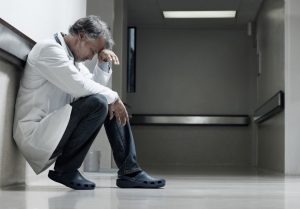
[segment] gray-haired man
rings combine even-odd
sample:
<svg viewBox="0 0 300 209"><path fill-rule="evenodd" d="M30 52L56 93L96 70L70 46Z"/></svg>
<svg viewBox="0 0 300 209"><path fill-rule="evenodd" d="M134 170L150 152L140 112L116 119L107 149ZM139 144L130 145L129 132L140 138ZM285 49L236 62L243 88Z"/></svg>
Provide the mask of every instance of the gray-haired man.
<svg viewBox="0 0 300 209"><path fill-rule="evenodd" d="M15 109L14 130L14 139L26 159L37 174L42 172L55 162L54 171L49 171L48 177L71 188L80 190L95 189L95 184L82 176L78 171L91 145L100 129L104 124L113 153L115 161L119 169L118 173L117 186L124 188L132 188L136 187L147 188L158 188L165 185L165 180L151 177L139 167L136 158L135 146L126 109L117 93L106 86L112 73L111 64L119 64L118 58L112 50L113 41L107 25L96 16L88 16L77 21L70 27L68 35L60 33L55 34L53 39L43 41L36 44L28 56L26 67L20 85ZM96 55L98 56L98 61L92 74L81 62L91 59Z"/></svg>

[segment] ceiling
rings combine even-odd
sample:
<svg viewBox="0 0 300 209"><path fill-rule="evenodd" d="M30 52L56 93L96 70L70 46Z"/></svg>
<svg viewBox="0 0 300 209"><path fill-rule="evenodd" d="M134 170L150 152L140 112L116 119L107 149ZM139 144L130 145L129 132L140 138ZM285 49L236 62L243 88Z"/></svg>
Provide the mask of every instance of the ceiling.
<svg viewBox="0 0 300 209"><path fill-rule="evenodd" d="M128 0L128 24L131 26L144 27L191 28L230 28L243 27L250 21L254 20L263 0ZM162 13L165 10L173 10L177 11L184 10L192 11L197 10L236 10L237 14L236 18L230 19L164 19Z"/></svg>

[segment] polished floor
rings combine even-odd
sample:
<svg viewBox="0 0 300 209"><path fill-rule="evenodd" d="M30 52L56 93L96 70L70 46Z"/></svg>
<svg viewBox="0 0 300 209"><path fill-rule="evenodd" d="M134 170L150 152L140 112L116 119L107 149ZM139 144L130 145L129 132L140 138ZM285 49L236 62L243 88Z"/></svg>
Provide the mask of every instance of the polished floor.
<svg viewBox="0 0 300 209"><path fill-rule="evenodd" d="M87 173L84 175L97 182L97 188L92 191L75 191L50 181L38 182L33 185L5 188L0 191L0 209L7 209L97 209L185 209L287 209L300 209L300 176L284 176L277 174L257 174L257 172L199 172L187 173L164 172L163 176L167 179L167 186L162 189L120 189L115 186L115 182L116 176L111 173Z"/></svg>

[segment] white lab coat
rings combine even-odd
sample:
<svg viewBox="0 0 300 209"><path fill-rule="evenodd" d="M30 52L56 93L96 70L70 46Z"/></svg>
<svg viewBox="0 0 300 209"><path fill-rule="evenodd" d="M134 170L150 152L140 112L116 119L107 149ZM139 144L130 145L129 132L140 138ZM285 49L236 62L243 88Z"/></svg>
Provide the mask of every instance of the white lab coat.
<svg viewBox="0 0 300 209"><path fill-rule="evenodd" d="M57 43L54 38L36 44L29 54L24 73L20 82L20 86L16 100L14 121L13 136L17 145L28 162L37 175L49 167L56 159L49 160L49 159L57 146L65 131L69 121L72 108L70 103L78 98L94 94L101 94L105 96L109 104L114 102L118 98L118 94L106 86L112 72L106 72L108 65L102 64L97 64L93 73L90 73L88 69L81 63L74 63L74 59L61 34L59 33L58 37L62 45Z"/></svg>

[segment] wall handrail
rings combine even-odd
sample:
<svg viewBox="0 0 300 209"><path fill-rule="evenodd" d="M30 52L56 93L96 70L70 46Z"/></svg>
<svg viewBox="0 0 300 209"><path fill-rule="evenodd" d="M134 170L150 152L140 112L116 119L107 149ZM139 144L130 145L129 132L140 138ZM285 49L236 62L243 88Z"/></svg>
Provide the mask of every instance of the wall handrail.
<svg viewBox="0 0 300 209"><path fill-rule="evenodd" d="M173 115L143 114L132 114L130 118L131 125L164 125L197 126L248 126L250 121L249 115Z"/></svg>
<svg viewBox="0 0 300 209"><path fill-rule="evenodd" d="M254 121L255 122L259 124L273 117L279 113L280 112L284 110L284 92L282 91L280 91L277 93L272 97L268 100L261 106L257 109L255 111L253 119Z"/></svg>
<svg viewBox="0 0 300 209"><path fill-rule="evenodd" d="M1 18L0 19L0 57L15 65L22 69L24 66L26 62L27 56L30 51L32 47L37 43L23 33L8 23Z"/></svg>

